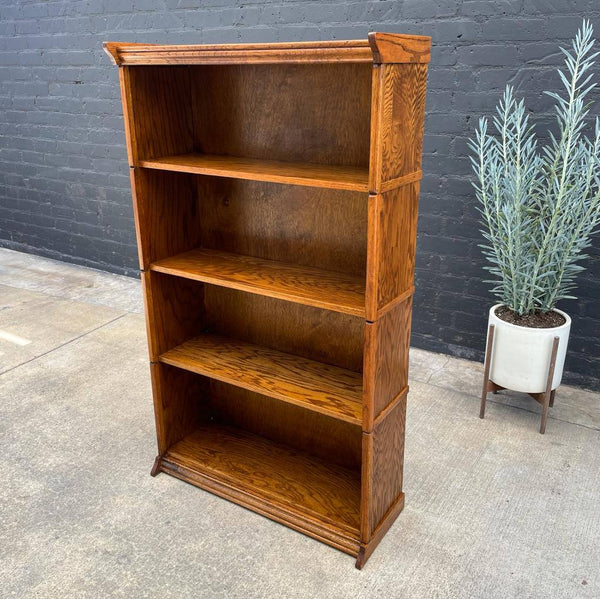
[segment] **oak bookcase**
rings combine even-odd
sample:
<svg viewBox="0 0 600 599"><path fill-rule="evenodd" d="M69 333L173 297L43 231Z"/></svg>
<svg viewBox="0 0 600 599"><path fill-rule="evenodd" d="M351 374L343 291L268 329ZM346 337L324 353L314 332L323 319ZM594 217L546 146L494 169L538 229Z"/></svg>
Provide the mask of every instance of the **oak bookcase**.
<svg viewBox="0 0 600 599"><path fill-rule="evenodd" d="M357 557L360 569L404 506L402 483L409 342L426 77L431 45L429 37L374 33L365 41L186 46L104 43L119 70L141 272L143 281L158 448L152 473L165 472L235 502Z"/></svg>

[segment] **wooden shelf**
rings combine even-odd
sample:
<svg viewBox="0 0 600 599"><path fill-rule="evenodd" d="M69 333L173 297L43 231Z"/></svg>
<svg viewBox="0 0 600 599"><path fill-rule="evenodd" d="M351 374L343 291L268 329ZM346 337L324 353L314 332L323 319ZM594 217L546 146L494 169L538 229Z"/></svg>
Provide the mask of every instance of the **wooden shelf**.
<svg viewBox="0 0 600 599"><path fill-rule="evenodd" d="M161 468L200 486L226 496L241 504L256 508L258 503L266 515L278 514L281 521L282 509L298 525L298 518L313 520L335 528L340 532L357 539L359 530L360 473L327 463L305 453L237 428L212 423L203 426L171 447L162 459Z"/></svg>
<svg viewBox="0 0 600 599"><path fill-rule="evenodd" d="M190 340L159 356L161 362L294 404L342 420L360 425L362 421L362 374L252 344L220 336L206 334Z"/></svg>
<svg viewBox="0 0 600 599"><path fill-rule="evenodd" d="M152 263L149 269L159 272L253 293L358 316L365 317L365 282L360 278L345 274L276 261L206 249L197 249Z"/></svg>
<svg viewBox="0 0 600 599"><path fill-rule="evenodd" d="M228 156L196 154L183 154L147 160L140 160L138 165L145 168L242 179L337 189L368 192L368 169L348 166L332 166L307 163L298 163L256 159Z"/></svg>

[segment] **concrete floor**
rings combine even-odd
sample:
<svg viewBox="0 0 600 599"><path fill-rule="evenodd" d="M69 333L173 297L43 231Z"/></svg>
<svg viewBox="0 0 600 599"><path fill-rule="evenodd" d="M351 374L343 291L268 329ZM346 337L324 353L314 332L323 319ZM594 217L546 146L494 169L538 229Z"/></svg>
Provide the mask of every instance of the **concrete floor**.
<svg viewBox="0 0 600 599"><path fill-rule="evenodd" d="M149 471L156 453L148 367L139 281L0 249L0 584L1 597L69 597L352 598L483 598L600 597L600 407L598 394L565 387L560 389L544 436L538 435L539 405L517 394L501 394L489 402L486 420L478 420L481 365L412 349L405 471L406 508L362 571L354 570L354 559L287 528L166 475L150 478Z"/></svg>

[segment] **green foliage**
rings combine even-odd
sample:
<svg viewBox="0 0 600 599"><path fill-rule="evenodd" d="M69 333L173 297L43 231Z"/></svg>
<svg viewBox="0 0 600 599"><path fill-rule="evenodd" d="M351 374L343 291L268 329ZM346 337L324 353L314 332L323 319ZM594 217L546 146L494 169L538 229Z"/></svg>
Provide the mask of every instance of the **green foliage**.
<svg viewBox="0 0 600 599"><path fill-rule="evenodd" d="M497 134L488 134L488 120L482 117L470 147L474 154L471 158L476 176L474 184L484 227L482 233L486 242L480 246L490 264L485 267L493 276L493 293L505 304L520 315L552 310L559 300L572 297L576 276L583 268L578 262L587 257L583 251L590 245L590 239L600 223L600 122L596 117L594 137L590 139L583 134L590 107L585 98L595 86L590 70L598 53L591 53L594 44L592 27L589 21L584 21L573 42L571 51L561 48L565 58L565 69L558 72L564 88L561 93L544 92L555 100L558 135L549 134L549 142L540 150L523 101L516 101L512 86L507 86L492 122Z"/></svg>

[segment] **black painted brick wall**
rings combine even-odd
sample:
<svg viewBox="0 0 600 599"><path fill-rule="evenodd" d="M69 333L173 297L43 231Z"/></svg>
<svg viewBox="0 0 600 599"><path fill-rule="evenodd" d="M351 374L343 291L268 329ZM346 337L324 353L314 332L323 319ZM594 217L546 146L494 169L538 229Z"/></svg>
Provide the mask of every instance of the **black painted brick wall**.
<svg viewBox="0 0 600 599"><path fill-rule="evenodd" d="M484 341L487 309L492 301L482 280L482 261L477 245L480 240L465 141L480 114L490 114L506 82L510 80L525 97L542 129L551 121L550 104L540 91L557 86L555 67L561 60L557 46L572 37L584 16L592 19L600 38L600 3L596 0L409 0L399 1L115 0L72 0L3 2L0 6L0 245L130 275L136 275L136 254L117 70L100 48L103 40L173 43L213 43L364 38L369 30L429 34L434 41L428 91L421 208L412 342L415 346L481 360ZM574 317L566 380L598 388L600 367L600 242L597 238L587 270L580 278L579 300L561 305Z"/></svg>

